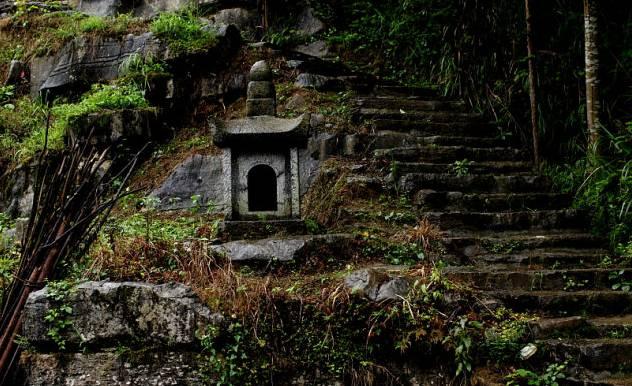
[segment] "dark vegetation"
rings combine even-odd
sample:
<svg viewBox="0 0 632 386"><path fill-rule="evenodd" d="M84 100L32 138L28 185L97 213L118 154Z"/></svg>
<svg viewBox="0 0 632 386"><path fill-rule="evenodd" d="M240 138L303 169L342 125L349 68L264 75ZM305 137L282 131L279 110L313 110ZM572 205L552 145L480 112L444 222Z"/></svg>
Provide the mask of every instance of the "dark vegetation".
<svg viewBox="0 0 632 386"><path fill-rule="evenodd" d="M525 146L531 145L525 15L523 3L509 0L488 1L461 0L453 2L434 0L386 1L332 1L323 1L318 10L333 26L326 35L327 40L337 46L341 60L355 62L359 68L389 79L422 85L438 85L446 95L463 97L475 108L488 114L499 123L499 136L517 136ZM595 231L609 236L613 245L623 252L630 243L632 218L631 168L632 117L632 6L613 0L600 2L599 14L602 103L602 150L600 154L591 153L587 144L585 97L583 3L572 0L534 2L533 8L538 90L538 112L542 152L549 172L565 191L577 192L577 206L595 211Z"/></svg>

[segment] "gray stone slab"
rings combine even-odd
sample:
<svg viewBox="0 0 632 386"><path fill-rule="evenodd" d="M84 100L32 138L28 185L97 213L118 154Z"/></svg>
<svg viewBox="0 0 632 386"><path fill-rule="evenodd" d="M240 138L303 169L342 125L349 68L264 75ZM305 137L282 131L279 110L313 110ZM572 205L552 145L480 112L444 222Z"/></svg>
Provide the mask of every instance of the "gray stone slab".
<svg viewBox="0 0 632 386"><path fill-rule="evenodd" d="M224 255L232 261L237 262L260 261L272 261L287 262L295 260L307 253L313 248L331 247L335 248L348 242L353 239L353 236L344 234L334 234L330 235L316 235L296 236L281 238L274 238L259 240L243 240L233 241L220 245L210 246L211 251ZM265 222L261 222L261 226L265 226Z"/></svg>

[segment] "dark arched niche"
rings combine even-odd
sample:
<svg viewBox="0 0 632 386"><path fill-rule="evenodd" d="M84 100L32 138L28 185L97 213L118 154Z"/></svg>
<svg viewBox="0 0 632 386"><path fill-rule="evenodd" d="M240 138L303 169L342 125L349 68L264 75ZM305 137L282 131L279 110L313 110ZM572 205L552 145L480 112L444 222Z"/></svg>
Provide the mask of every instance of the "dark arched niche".
<svg viewBox="0 0 632 386"><path fill-rule="evenodd" d="M253 167L248 173L247 179L248 185L248 210L251 212L260 212L277 211L277 177L273 168L267 165L260 164Z"/></svg>

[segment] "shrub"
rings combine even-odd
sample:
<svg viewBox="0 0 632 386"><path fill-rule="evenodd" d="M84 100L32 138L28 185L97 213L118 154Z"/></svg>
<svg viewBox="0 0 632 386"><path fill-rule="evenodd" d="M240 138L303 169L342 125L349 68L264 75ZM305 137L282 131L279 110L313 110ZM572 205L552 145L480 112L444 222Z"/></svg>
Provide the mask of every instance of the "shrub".
<svg viewBox="0 0 632 386"><path fill-rule="evenodd" d="M204 28L204 26L191 10L179 13L162 13L151 23L150 28L151 32L159 38L167 42L169 48L177 53L193 53L203 51L213 46L216 42L216 37L214 33Z"/></svg>
<svg viewBox="0 0 632 386"><path fill-rule="evenodd" d="M105 19L100 17L94 16L90 16L80 22L80 30L85 33L92 32L102 32L108 30L108 25Z"/></svg>

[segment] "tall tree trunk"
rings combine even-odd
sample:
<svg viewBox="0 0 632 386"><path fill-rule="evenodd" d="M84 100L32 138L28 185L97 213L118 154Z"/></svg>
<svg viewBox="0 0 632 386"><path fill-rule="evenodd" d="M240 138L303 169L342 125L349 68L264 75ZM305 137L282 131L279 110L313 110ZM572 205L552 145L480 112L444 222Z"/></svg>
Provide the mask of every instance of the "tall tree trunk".
<svg viewBox="0 0 632 386"><path fill-rule="evenodd" d="M590 148L598 153L599 150L600 132L600 120L599 79L598 75L599 69L598 42L598 18L597 16L598 8L597 4L598 0L584 0L584 18L585 40L585 66L586 88L586 103L587 119L588 139Z"/></svg>
<svg viewBox="0 0 632 386"><path fill-rule="evenodd" d="M536 167L540 166L539 131L537 96L536 75L536 66L533 31L531 4L531 0L525 0L525 10L526 18L527 36L529 85L529 89L531 112L532 133L534 162Z"/></svg>

